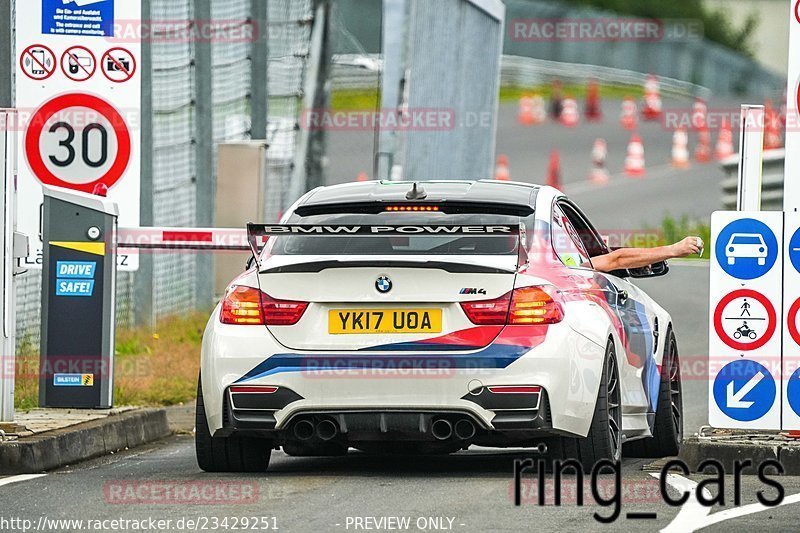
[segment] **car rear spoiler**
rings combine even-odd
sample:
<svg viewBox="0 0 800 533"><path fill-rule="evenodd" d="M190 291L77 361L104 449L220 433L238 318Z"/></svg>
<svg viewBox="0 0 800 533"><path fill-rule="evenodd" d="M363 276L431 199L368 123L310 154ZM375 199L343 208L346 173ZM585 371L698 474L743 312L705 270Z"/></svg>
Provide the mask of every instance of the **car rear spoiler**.
<svg viewBox="0 0 800 533"><path fill-rule="evenodd" d="M247 230L248 240L254 259L258 260L261 248L269 237L292 236L328 236L351 237L442 235L508 236L515 235L522 235L520 242L524 241L525 228L523 224L515 225L504 225L500 224L490 225L453 225L435 224L413 225L316 225L294 224L265 224L247 223ZM525 250L521 245L520 250Z"/></svg>

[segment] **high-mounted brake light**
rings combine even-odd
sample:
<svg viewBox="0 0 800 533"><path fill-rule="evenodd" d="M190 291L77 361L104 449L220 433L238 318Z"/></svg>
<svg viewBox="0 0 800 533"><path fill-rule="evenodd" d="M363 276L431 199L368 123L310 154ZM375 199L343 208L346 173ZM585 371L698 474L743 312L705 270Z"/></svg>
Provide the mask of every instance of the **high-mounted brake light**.
<svg viewBox="0 0 800 533"><path fill-rule="evenodd" d="M564 317L562 305L553 299L550 294L539 286L518 288L496 299L466 302L461 302L461 306L468 318L476 325L528 325L551 324L560 322Z"/></svg>
<svg viewBox="0 0 800 533"><path fill-rule="evenodd" d="M307 302L288 301L275 299L255 288L243 286L233 286L228 291L222 301L220 320L224 324L247 325L294 325L299 321L308 306Z"/></svg>
<svg viewBox="0 0 800 533"><path fill-rule="evenodd" d="M428 212L439 211L439 207L432 205L399 205L395 206L387 206L385 211L390 212Z"/></svg>

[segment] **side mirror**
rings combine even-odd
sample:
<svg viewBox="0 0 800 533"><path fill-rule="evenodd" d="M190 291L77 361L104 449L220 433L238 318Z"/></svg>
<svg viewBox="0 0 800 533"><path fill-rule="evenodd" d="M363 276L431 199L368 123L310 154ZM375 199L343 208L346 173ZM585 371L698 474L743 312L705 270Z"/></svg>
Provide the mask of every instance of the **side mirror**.
<svg viewBox="0 0 800 533"><path fill-rule="evenodd" d="M644 267L629 269L628 270L629 275L633 278L644 278L664 276L669 272L669 267L667 261L661 261Z"/></svg>

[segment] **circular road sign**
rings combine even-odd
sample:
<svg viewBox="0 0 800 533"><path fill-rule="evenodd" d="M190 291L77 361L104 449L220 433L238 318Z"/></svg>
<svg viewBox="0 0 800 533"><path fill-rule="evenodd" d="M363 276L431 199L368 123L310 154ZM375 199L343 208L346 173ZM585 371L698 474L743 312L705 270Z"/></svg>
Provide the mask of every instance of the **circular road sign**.
<svg viewBox="0 0 800 533"><path fill-rule="evenodd" d="M728 346L736 350L747 351L762 347L771 339L776 329L776 313L772 304L762 293L749 289L739 289L728 294L720 300L714 311L713 324L718 337Z"/></svg>
<svg viewBox="0 0 800 533"><path fill-rule="evenodd" d="M774 380L767 368L757 362L743 359L738 359L728 364L721 369L715 378L713 386L713 396L716 403L723 413L734 420L747 422L756 420L764 416L772 407L776 398L777 388Z"/></svg>
<svg viewBox="0 0 800 533"><path fill-rule="evenodd" d="M25 136L25 152L27 161L34 175L41 183L92 193L97 185L103 184L110 189L121 179L131 159L131 136L124 119L112 105L99 97L83 93L70 93L53 98L41 106L31 118Z"/></svg>
<svg viewBox="0 0 800 533"><path fill-rule="evenodd" d="M800 417L800 369L797 369L791 376L788 381L786 393L788 402L793 411Z"/></svg>
<svg viewBox="0 0 800 533"><path fill-rule="evenodd" d="M34 80L40 81L49 78L56 71L56 60L55 55L49 47L39 44L35 44L25 48L20 56L20 66L25 75Z"/></svg>
<svg viewBox="0 0 800 533"><path fill-rule="evenodd" d="M101 59L101 69L106 78L115 83L122 83L130 80L133 76L136 69L136 60L132 53L124 48L116 47L108 50L104 53Z"/></svg>
<svg viewBox="0 0 800 533"><path fill-rule="evenodd" d="M86 81L94 75L97 65L95 56L88 48L77 45L69 48L62 54L61 61L61 68L66 77L74 81L79 82Z"/></svg>
<svg viewBox="0 0 800 533"><path fill-rule="evenodd" d="M800 309L800 298L791 305L787 314L787 322L788 330L793 340L800 346L800 330L798 330L797 316Z"/></svg>
<svg viewBox="0 0 800 533"><path fill-rule="evenodd" d="M770 271L775 264L778 254L778 243L774 233L767 225L760 221L749 218L733 220L721 230L717 238L715 248L716 259L721 268L728 274L740 280L750 280L758 278Z"/></svg>

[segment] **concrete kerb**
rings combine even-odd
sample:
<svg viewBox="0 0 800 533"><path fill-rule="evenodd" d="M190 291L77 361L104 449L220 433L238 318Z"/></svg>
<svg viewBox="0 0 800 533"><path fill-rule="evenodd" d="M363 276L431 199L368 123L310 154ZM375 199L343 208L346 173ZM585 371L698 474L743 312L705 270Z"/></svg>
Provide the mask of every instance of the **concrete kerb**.
<svg viewBox="0 0 800 533"><path fill-rule="evenodd" d="M726 472L733 472L734 461L750 460L753 466L742 471L746 474L755 474L759 464L768 459L780 461L784 469L784 475L800 475L800 440L788 438L782 435L774 433L712 430L706 433L685 438L680 453L680 458L688 465L692 472L698 472L698 467L704 460L713 459L720 462L724 467Z"/></svg>
<svg viewBox="0 0 800 533"><path fill-rule="evenodd" d="M169 436L171 433L165 409L137 409L112 416L15 440L0 442L0 475L36 473L75 463L128 448L131 448Z"/></svg>

